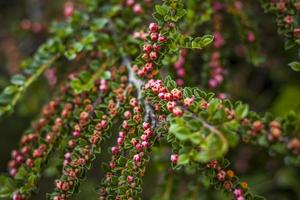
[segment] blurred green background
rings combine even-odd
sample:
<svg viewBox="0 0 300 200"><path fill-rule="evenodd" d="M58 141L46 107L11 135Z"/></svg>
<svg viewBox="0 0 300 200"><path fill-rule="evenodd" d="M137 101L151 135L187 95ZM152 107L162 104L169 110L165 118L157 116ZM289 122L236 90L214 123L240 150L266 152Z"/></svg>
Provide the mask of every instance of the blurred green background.
<svg viewBox="0 0 300 200"><path fill-rule="evenodd" d="M300 73L292 72L287 64L296 57L294 50L284 51L282 38L277 34L276 25L271 15L264 14L256 2L252 2L251 9L253 9L253 21L256 21L260 36L261 54L268 60L259 66L255 67L248 64L234 54L233 48L228 50L230 55L227 66L229 70L228 92L233 99L240 99L250 104L253 109L259 112L269 111L277 115L284 115L290 110L295 110L299 115L300 111ZM52 20L63 20L63 1L37 0L0 0L0 91L8 84L10 76L20 71L20 64L21 60L33 54L36 49L49 35L48 29ZM269 157L265 150L257 147L243 145L228 154L228 158L233 161L232 167L243 180L249 181L249 185L259 194L263 195L272 200L300 200L300 170L292 167L286 167L281 157ZM19 139L23 131L30 126L31 122L37 115L42 106L51 96L55 89L49 78L53 70L43 77L31 87L16 109L15 113L0 119L0 173L7 173L6 164L10 158L11 150L17 148ZM154 189L161 187L161 183L167 173L164 166L169 164L168 157L163 155L166 149L155 149L154 154L159 156L153 158L145 178L145 188L143 199L161 199L154 194ZM100 160L97 160L94 168L90 173L90 180L85 182L81 192L75 199L96 199L97 195L95 189L98 180L94 177L100 177ZM182 182L173 193L183 190L193 190L193 182L199 177L191 177L179 174L176 178ZM45 178L41 184L41 188L32 199L44 199L43 191L51 191L53 178ZM227 199L218 193L203 192L199 199ZM196 79L200 79L201 67L188 69L189 74L195 72L199 75ZM52 167L46 171L46 177L58 173ZM199 52L191 55L191 61L197 62L200 56ZM100 157L107 161L109 157L105 150ZM191 85L198 81L192 79L187 83ZM64 73L64 69L56 72L59 76ZM184 195L178 195L177 199L185 199ZM198 187L199 192L205 191L203 187ZM226 34L232 34L225 27Z"/></svg>

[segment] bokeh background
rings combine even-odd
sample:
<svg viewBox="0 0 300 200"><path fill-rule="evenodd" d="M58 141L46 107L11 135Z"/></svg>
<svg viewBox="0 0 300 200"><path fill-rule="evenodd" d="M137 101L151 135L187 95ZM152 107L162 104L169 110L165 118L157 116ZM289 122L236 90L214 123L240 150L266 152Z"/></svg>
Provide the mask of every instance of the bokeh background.
<svg viewBox="0 0 300 200"><path fill-rule="evenodd" d="M258 66L248 64L236 54L234 45L228 52L228 93L232 99L240 99L250 104L251 108L259 112L269 111L277 115L284 115L290 110L295 110L299 115L300 111L300 73L294 72L286 65L297 57L295 49L284 51L283 40L277 33L275 21L272 16L264 13L256 1L252 1L251 5L253 21L257 22L258 32L260 39L260 52L257 53L267 60ZM53 20L63 20L63 9L64 1L42 0L0 0L0 91L9 83L9 77L21 70L21 61L34 53L38 46L49 37L49 26ZM232 168L259 194L263 195L272 200L300 200L300 168L286 167L282 157L270 157L267 152L263 149L249 145L243 145L228 153L228 158L233 161ZM42 106L52 95L57 84L67 69L49 71L38 81L32 86L16 109L15 113L0 119L0 173L7 173L6 164L10 158L11 149L17 148L19 139L23 131L30 126L31 122L37 115ZM161 186L156 182L162 182L166 171L161 170L168 161L159 163L160 158L154 157L145 178L145 190L142 199L161 199L153 194L154 188ZM101 176L100 160L97 160L94 168L89 175L90 179L84 182L84 186L81 193L73 199L96 199L97 195L95 189L98 180L94 178ZM33 199L44 199L44 192L53 189L53 176L58 172L51 167L46 172L39 191L34 195ZM199 64L192 68L186 67L188 73L194 74L193 78L186 80L186 85L193 85L200 82L202 66ZM178 174L177 178L183 183L176 187L183 190L193 185L193 181L198 181L193 177L185 176ZM200 199L227 199L220 194L204 192ZM190 56L191 62L201 63L200 51ZM107 160L108 156L105 150L100 157ZM230 22L225 21L224 27L230 26ZM156 155L165 153L157 149ZM234 36L229 35L226 39L230 41ZM200 187L199 191L206 189ZM234 34L229 32L225 34ZM199 74L198 78L195 74Z"/></svg>

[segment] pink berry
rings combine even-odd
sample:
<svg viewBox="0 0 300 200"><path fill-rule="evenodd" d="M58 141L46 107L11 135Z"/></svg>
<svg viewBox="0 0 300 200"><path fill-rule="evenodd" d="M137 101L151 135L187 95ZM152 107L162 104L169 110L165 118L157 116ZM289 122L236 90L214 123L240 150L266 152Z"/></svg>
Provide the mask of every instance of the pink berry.
<svg viewBox="0 0 300 200"><path fill-rule="evenodd" d="M151 52L150 52L149 56L151 60L155 60L159 57L158 56L157 52L153 51Z"/></svg>
<svg viewBox="0 0 300 200"><path fill-rule="evenodd" d="M174 101L171 101L167 103L167 107L168 111L173 112L174 106L175 108L176 104Z"/></svg>
<svg viewBox="0 0 300 200"><path fill-rule="evenodd" d="M173 164L177 164L179 156L177 155L179 154L172 154L171 157L171 161Z"/></svg>
<svg viewBox="0 0 300 200"><path fill-rule="evenodd" d="M167 38L164 36L160 35L158 38L158 41L162 43L167 41Z"/></svg>
<svg viewBox="0 0 300 200"><path fill-rule="evenodd" d="M142 145L139 143L138 142L135 146L135 147L137 151L141 151L142 149Z"/></svg>
<svg viewBox="0 0 300 200"><path fill-rule="evenodd" d="M160 51L161 47L160 45L156 44L153 45L153 50L157 52Z"/></svg>
<svg viewBox="0 0 300 200"><path fill-rule="evenodd" d="M14 193L13 196L13 200L22 200L22 198L20 194L16 193Z"/></svg>
<svg viewBox="0 0 300 200"><path fill-rule="evenodd" d="M150 52L152 48L150 44L145 44L143 47L143 51L147 53L151 53Z"/></svg>
<svg viewBox="0 0 300 200"><path fill-rule="evenodd" d="M130 111L125 111L124 116L124 118L128 120L129 119L130 119L132 115Z"/></svg>
<svg viewBox="0 0 300 200"><path fill-rule="evenodd" d="M125 138L126 137L126 133L124 131L120 131L119 134L120 139L121 138Z"/></svg>
<svg viewBox="0 0 300 200"><path fill-rule="evenodd" d="M16 176L17 172L17 169L15 168L11 168L13 169L10 169L9 173L12 177Z"/></svg>
<svg viewBox="0 0 300 200"><path fill-rule="evenodd" d="M108 128L107 127L107 121L105 120L101 120L101 125L102 129Z"/></svg>
<svg viewBox="0 0 300 200"><path fill-rule="evenodd" d="M144 135L141 135L141 140L144 141L148 140L148 136L146 134L142 134Z"/></svg>
<svg viewBox="0 0 300 200"><path fill-rule="evenodd" d="M113 169L116 167L116 163L112 161L109 163L110 168Z"/></svg>
<svg viewBox="0 0 300 200"><path fill-rule="evenodd" d="M156 42L157 41L159 36L158 37L158 33L151 33L150 36L151 41Z"/></svg>
<svg viewBox="0 0 300 200"><path fill-rule="evenodd" d="M149 142L145 141L144 142L143 140L142 145L144 148L148 148L149 146Z"/></svg>
<svg viewBox="0 0 300 200"><path fill-rule="evenodd" d="M130 184L133 180L134 179L133 176L129 176L128 175L127 180Z"/></svg>
<svg viewBox="0 0 300 200"><path fill-rule="evenodd" d="M150 23L149 28L149 29L153 34L153 32L157 32L159 27L157 23Z"/></svg>
<svg viewBox="0 0 300 200"><path fill-rule="evenodd" d="M133 7L133 9L134 13L138 15L142 13L143 11L143 10L140 4L135 4Z"/></svg>
<svg viewBox="0 0 300 200"><path fill-rule="evenodd" d="M78 131L74 131L73 134L74 137L80 137L81 135L82 134Z"/></svg>
<svg viewBox="0 0 300 200"><path fill-rule="evenodd" d="M133 158L134 162L140 162L141 160L141 156L138 154L136 154L136 156L135 154Z"/></svg>
<svg viewBox="0 0 300 200"><path fill-rule="evenodd" d="M72 2L67 2L64 7L64 13L65 17L71 17L73 14L74 10L74 6Z"/></svg>
<svg viewBox="0 0 300 200"><path fill-rule="evenodd" d="M119 153L119 148L117 147L112 147L111 150L113 155L115 155Z"/></svg>
<svg viewBox="0 0 300 200"><path fill-rule="evenodd" d="M149 128L150 128L150 123L146 122L143 122L143 129L146 130Z"/></svg>
<svg viewBox="0 0 300 200"><path fill-rule="evenodd" d="M122 145L124 141L124 138L119 137L117 140L118 145Z"/></svg>
<svg viewBox="0 0 300 200"><path fill-rule="evenodd" d="M174 106L173 113L174 115L178 117L178 116L182 116L183 114L183 113L182 109L178 106L176 106L175 108Z"/></svg>

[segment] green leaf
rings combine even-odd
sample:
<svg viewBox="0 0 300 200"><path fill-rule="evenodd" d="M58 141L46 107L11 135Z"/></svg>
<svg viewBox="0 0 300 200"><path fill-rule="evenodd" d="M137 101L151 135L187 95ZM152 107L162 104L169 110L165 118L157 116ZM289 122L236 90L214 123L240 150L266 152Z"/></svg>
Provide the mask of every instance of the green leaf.
<svg viewBox="0 0 300 200"><path fill-rule="evenodd" d="M220 103L220 100L215 98L214 98L209 102L208 113L211 115L216 112Z"/></svg>
<svg viewBox="0 0 300 200"><path fill-rule="evenodd" d="M156 5L155 8L156 12L161 15L163 16L167 14L168 12L168 7L165 5Z"/></svg>
<svg viewBox="0 0 300 200"><path fill-rule="evenodd" d="M206 137L204 142L202 142L200 146L201 150L199 154L195 157L196 160L202 162L206 162L215 159L219 158L226 153L226 152L228 148L227 144L224 144L218 135L211 133L210 135Z"/></svg>
<svg viewBox="0 0 300 200"><path fill-rule="evenodd" d="M18 172L15 177L16 180L23 180L27 178L28 172L26 170L24 166L20 166L22 167L19 167Z"/></svg>
<svg viewBox="0 0 300 200"><path fill-rule="evenodd" d="M238 105L235 110L235 115L238 119L242 119L246 117L248 115L249 111L249 106L244 104L240 104L242 103L238 104Z"/></svg>
<svg viewBox="0 0 300 200"><path fill-rule="evenodd" d="M188 154L180 154L178 160L178 164L180 165L184 165L189 163L190 162L190 158Z"/></svg>
<svg viewBox="0 0 300 200"><path fill-rule="evenodd" d="M178 138L180 140L184 141L189 139L189 135L191 134L189 130L185 127L179 125L175 123L171 124L171 125L169 129L169 132L174 134L176 138Z"/></svg>
<svg viewBox="0 0 300 200"><path fill-rule="evenodd" d="M0 94L0 104L7 104L11 102L9 101L11 101L13 96L5 93L1 93L3 94Z"/></svg>
<svg viewBox="0 0 300 200"><path fill-rule="evenodd" d="M292 62L288 64L294 71L300 71L300 63L295 61L296 62Z"/></svg>
<svg viewBox="0 0 300 200"><path fill-rule="evenodd" d="M183 96L184 98L191 97L193 96L193 92L191 88L189 87L185 87L183 90Z"/></svg>
<svg viewBox="0 0 300 200"><path fill-rule="evenodd" d="M11 85L12 86L8 86L4 89L3 93L9 95L15 94L18 90L18 87Z"/></svg>
<svg viewBox="0 0 300 200"><path fill-rule="evenodd" d="M93 22L93 28L96 28L94 29L99 30L105 27L108 22L108 19L106 18L96 18Z"/></svg>
<svg viewBox="0 0 300 200"><path fill-rule="evenodd" d="M16 186L12 178L4 176L0 176L0 198L6 198L10 196L16 189Z"/></svg>
<svg viewBox="0 0 300 200"><path fill-rule="evenodd" d="M207 46L208 45L213 42L214 37L211 35L205 35L201 37L201 44L202 48Z"/></svg>
<svg viewBox="0 0 300 200"><path fill-rule="evenodd" d="M75 51L73 50L69 50L65 52L64 55L68 60L74 60L75 59L77 55Z"/></svg>
<svg viewBox="0 0 300 200"><path fill-rule="evenodd" d="M15 85L20 86L24 85L26 81L26 79L23 75L19 74L15 75L11 78L11 83Z"/></svg>
<svg viewBox="0 0 300 200"><path fill-rule="evenodd" d="M213 39L213 36L211 35L203 35L205 36L195 38L192 42L191 44L192 48L197 49L201 49L207 46L211 43L212 43Z"/></svg>

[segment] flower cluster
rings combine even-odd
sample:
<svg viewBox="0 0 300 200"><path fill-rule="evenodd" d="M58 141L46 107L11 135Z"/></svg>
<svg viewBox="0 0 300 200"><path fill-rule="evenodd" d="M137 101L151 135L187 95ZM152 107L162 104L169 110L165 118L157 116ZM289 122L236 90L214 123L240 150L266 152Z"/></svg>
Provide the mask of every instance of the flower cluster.
<svg viewBox="0 0 300 200"><path fill-rule="evenodd" d="M149 27L149 31L147 35L148 42L146 42L143 46L143 53L141 57L143 61L143 66L140 68L136 65L133 66L133 70L136 72L139 77L144 77L151 78L155 76L153 75L157 75L158 71L156 66L155 63L157 62L158 58L163 46L167 41L167 37L159 33L159 29L160 29L159 25L156 23L150 23Z"/></svg>
<svg viewBox="0 0 300 200"><path fill-rule="evenodd" d="M244 195L244 193L247 193L248 191L248 187L246 182L239 182L238 178L237 178L232 170L229 170L225 171L217 160L213 160L206 165L207 168L210 169L214 170L216 175L215 175L214 179L218 181L214 184L219 184L227 191L231 192L234 197L235 200L244 200L246 199Z"/></svg>

